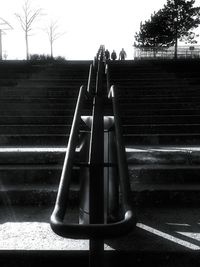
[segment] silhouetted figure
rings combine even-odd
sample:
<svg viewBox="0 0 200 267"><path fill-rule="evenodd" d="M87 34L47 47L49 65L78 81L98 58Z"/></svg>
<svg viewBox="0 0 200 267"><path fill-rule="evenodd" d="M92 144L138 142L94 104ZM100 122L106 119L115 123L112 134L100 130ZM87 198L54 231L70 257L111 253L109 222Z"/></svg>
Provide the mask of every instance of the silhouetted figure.
<svg viewBox="0 0 200 267"><path fill-rule="evenodd" d="M119 60L126 60L124 59L128 56L127 55L123 47L119 54Z"/></svg>
<svg viewBox="0 0 200 267"><path fill-rule="evenodd" d="M110 59L110 53L107 48L105 51L105 59L108 60Z"/></svg>
<svg viewBox="0 0 200 267"><path fill-rule="evenodd" d="M111 54L111 58L112 60L116 60L117 56L116 52L115 51L114 49L113 52Z"/></svg>

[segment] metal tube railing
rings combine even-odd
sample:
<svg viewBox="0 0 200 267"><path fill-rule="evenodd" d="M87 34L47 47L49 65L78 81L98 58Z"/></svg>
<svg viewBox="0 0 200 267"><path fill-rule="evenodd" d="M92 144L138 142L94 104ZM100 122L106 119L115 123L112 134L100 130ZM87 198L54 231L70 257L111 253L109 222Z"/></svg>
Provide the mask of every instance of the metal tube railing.
<svg viewBox="0 0 200 267"><path fill-rule="evenodd" d="M115 128L116 142L117 155L118 163L118 167L120 183L121 192L124 209L124 213L127 210L131 210L130 203L130 191L131 193L130 186L128 170L128 166L126 157L125 144L124 146L122 131L120 115L119 110L118 98L117 93L116 86L112 85L109 94L109 98L113 99L112 100L113 109L114 121Z"/></svg>
<svg viewBox="0 0 200 267"><path fill-rule="evenodd" d="M87 93L89 94L93 93L91 91L91 87L92 73L93 66L94 65L90 64L89 74L87 88Z"/></svg>
<svg viewBox="0 0 200 267"><path fill-rule="evenodd" d="M129 204L130 187L128 177L128 171L125 158L125 151L122 140L122 136L120 128L119 115L115 93L115 89L113 86L110 95L113 101L113 111L116 118L115 123L117 151L121 188L123 204L123 218L119 221L112 223L104 223L101 218L102 214L101 211L99 215L100 220L95 219L95 213L91 213L92 218L89 224L82 224L68 223L64 222L64 218L70 179L73 161L73 157L76 147L75 140L78 134L78 128L83 95L84 95L83 86L79 94L79 98L77 102L77 106L72 127L68 148L68 152L66 154L62 175L55 207L51 217L51 226L54 232L61 236L70 238L101 239L120 236L130 232L135 225L135 217ZM95 151L99 146L98 133L96 137L95 136L99 130L103 131L103 114L100 115L101 126L99 129L99 118L95 119L96 116L99 117L98 113L102 111L101 103L102 99L101 92L98 91L99 83L101 83L101 78L97 76L97 85L93 103L97 108L93 108L93 120L90 145L93 146L95 141L96 146L90 148L90 159L87 167L90 168L90 177L97 175L98 169L101 170L105 167L101 156L100 155L101 160L99 164L98 162L99 157L93 153L99 154L99 151ZM96 199L91 187L90 192L94 196L93 200ZM97 183L93 179L90 185ZM95 205L90 207L94 209ZM95 184L95 188L98 189L98 188ZM101 175L103 172L99 171ZM89 203L92 205L95 203ZM98 68L99 70L100 64Z"/></svg>
<svg viewBox="0 0 200 267"><path fill-rule="evenodd" d="M83 104L85 96L86 88L83 86L81 86L76 106L70 134L69 138L68 145L64 161L61 177L55 207L53 213L51 217L51 225L54 230L54 222L59 221L59 222L63 220L65 213L66 205L70 183L74 157L78 138L81 115Z"/></svg>

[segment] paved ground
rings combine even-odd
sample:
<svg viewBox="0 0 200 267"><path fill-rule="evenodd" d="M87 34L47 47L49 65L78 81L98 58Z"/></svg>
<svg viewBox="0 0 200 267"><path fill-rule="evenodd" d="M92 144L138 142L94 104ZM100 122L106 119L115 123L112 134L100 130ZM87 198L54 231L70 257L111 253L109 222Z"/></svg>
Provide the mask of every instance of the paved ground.
<svg viewBox="0 0 200 267"><path fill-rule="evenodd" d="M138 222L135 230L127 236L111 240L105 240L105 250L130 251L159 251L163 252L168 251L181 251L196 252L200 251L200 223L199 208L182 208L178 207L170 208L142 208L137 212ZM12 207L2 208L0 210L0 250L84 250L88 250L88 240L75 240L62 238L53 233L49 225L49 219L52 209L47 207L29 207L27 206L22 208L10 206ZM70 209L70 220L76 220L76 215L74 211Z"/></svg>

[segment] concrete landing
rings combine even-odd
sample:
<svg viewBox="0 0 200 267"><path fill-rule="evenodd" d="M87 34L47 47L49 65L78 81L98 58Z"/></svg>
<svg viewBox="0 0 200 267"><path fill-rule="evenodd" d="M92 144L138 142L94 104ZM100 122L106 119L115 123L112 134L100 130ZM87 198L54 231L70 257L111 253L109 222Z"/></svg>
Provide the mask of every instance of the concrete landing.
<svg viewBox="0 0 200 267"><path fill-rule="evenodd" d="M105 250L112 250L136 253L145 252L161 252L159 253L168 252L200 252L200 225L199 208L194 208L188 207L183 208L179 207L169 208L163 207L161 208L142 208L137 211L138 222L135 230L126 236L114 239L105 240ZM0 250L60 250L64 251L81 250L88 250L88 240L82 240L66 239L58 236L52 232L49 223L49 219L51 214L52 208L48 207L41 207L25 206L23 207L11 206L9 207L1 207L0 212ZM71 221L76 220L76 214L72 208L69 212L69 217Z"/></svg>

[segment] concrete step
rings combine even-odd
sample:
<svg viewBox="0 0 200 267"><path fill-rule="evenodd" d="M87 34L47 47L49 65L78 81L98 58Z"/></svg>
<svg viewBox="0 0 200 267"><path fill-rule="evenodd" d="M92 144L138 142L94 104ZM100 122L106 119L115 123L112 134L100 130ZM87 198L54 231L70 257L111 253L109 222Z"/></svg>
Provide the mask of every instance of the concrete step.
<svg viewBox="0 0 200 267"><path fill-rule="evenodd" d="M41 86L40 88L32 87L33 88L27 87L30 89L24 88L22 88L13 90L13 88L1 88L0 91L0 95L2 98L6 98L21 97L22 95L26 97L47 97L45 98L53 97L60 98L64 97L64 98L68 97L72 97L77 98L80 87L80 85L76 85L74 88L65 86L60 87L56 86L57 87L51 86L47 87L49 88L43 87Z"/></svg>
<svg viewBox="0 0 200 267"><path fill-rule="evenodd" d="M64 156L67 150L67 142L66 145L62 147L55 147L51 146L47 147L42 146L38 147L33 146L25 147L27 146L5 147L1 147L0 150L0 171L2 168L2 170L7 167L12 169L12 165L14 169L21 166L22 168L26 168L27 170L27 167L34 168L34 166L41 165L41 169L42 168L51 164L53 168L58 165L62 165L64 160ZM77 149L77 159L78 157L78 147Z"/></svg>
<svg viewBox="0 0 200 267"><path fill-rule="evenodd" d="M126 110L132 109L132 110L136 109L141 109L146 110L146 109L150 110L155 109L161 110L162 109L186 109L184 110L191 109L199 109L200 107L200 102L190 103L192 102L187 102L167 103L160 102L160 103L124 103L120 103L120 107L123 109L128 109Z"/></svg>
<svg viewBox="0 0 200 267"><path fill-rule="evenodd" d="M135 91L135 89L132 89L124 88L124 90L122 89L118 90L118 93L120 98L124 98L124 97L132 99L133 98L137 99L138 98L145 98L143 99L150 98L163 98L163 102L165 98L170 98L174 97L174 95L179 98L180 96L180 100L182 98L193 97L197 97L198 100L199 96L199 94L200 93L196 92L196 89L193 91L186 90L188 91L177 91L175 95L174 92L174 90L170 91L164 91L160 90L154 91L147 91L142 89L139 91Z"/></svg>
<svg viewBox="0 0 200 267"><path fill-rule="evenodd" d="M187 134L183 133L175 134L170 134L166 133L160 134L142 134L144 135L138 134L130 133L128 134L124 134L124 141L126 145L126 146L137 145L145 145L149 146L154 145L159 145L163 146L164 145L168 146L173 145L177 146L175 145L181 146L179 145L186 146L194 146L200 143L200 134L192 134L194 133Z"/></svg>
<svg viewBox="0 0 200 267"><path fill-rule="evenodd" d="M143 78L139 78L137 77L130 79L126 79L128 78L121 79L117 77L113 78L112 80L118 85L130 86L134 88L138 86L149 88L153 87L158 88L158 87L163 88L167 87L172 88L187 88L187 83L184 84L181 80L180 82L179 79L167 79L160 77L162 78L157 77L153 78L146 78L144 75Z"/></svg>
<svg viewBox="0 0 200 267"><path fill-rule="evenodd" d="M129 167L129 171L132 193L135 197L136 203L144 204L146 200L149 203L168 203L172 204L177 202L181 203L194 204L198 201L200 186L200 175L199 170L200 150L198 146L190 147L184 146L180 147L164 146L140 146L136 147L130 147L126 148Z"/></svg>
<svg viewBox="0 0 200 267"><path fill-rule="evenodd" d="M130 125L123 125L123 133L126 134L139 134L144 135L149 134L156 134L160 135L165 134L171 135L172 134L183 134L181 133L187 134L191 134L191 135L200 133L200 124L184 124L186 123L178 124L155 124L147 123L149 124Z"/></svg>
<svg viewBox="0 0 200 267"><path fill-rule="evenodd" d="M62 124L60 125L70 124L71 126L73 118L73 114L70 116L1 116L0 119L0 125L4 124L5 125L15 125L13 124L22 125L49 125L47 124L52 125Z"/></svg>
<svg viewBox="0 0 200 267"><path fill-rule="evenodd" d="M40 110L36 109L32 109L32 110L27 107L26 109L21 109L17 110L13 109L5 110L0 110L0 115L3 116L27 116L25 117L29 116L33 117L34 116L69 116L74 114L74 110L69 108L66 105L66 108L61 110L61 109L41 109ZM74 108L75 110L75 105Z"/></svg>
<svg viewBox="0 0 200 267"><path fill-rule="evenodd" d="M159 145L149 146L141 145L135 146L131 145L126 147L127 159L129 164L132 165L137 166L141 165L143 166L145 165L149 167L153 166L159 168L160 164L162 167L163 165L168 166L174 165L175 166L182 164L183 167L198 165L200 161L200 150L199 145L189 146L185 145L175 146L163 146Z"/></svg>
<svg viewBox="0 0 200 267"><path fill-rule="evenodd" d="M122 117L122 124L125 125L129 125L134 124L132 125L143 124L158 124L162 125L169 124L185 124L198 124L200 119L200 115L167 115L169 116L163 115L156 115L152 116L146 115L140 116L128 116Z"/></svg>
<svg viewBox="0 0 200 267"><path fill-rule="evenodd" d="M20 185L15 185L11 186L7 185L1 187L0 192L0 204L3 205L7 206L12 205L47 205L55 203L57 193L57 189L58 187L54 185L34 184L23 185L19 184ZM72 194L72 191L70 191L70 194Z"/></svg>
<svg viewBox="0 0 200 267"><path fill-rule="evenodd" d="M196 88L195 88L188 90L177 90L173 88L171 91L169 88L164 89L154 88L146 90L141 87L137 87L141 89L139 90L137 90L133 88L123 87L118 87L118 93L121 98L128 97L132 98L136 97L142 97L146 98L148 97L155 98L164 96L162 97L164 98L169 97L173 97L176 95L176 97L188 97L195 96L199 97L199 93Z"/></svg>
<svg viewBox="0 0 200 267"><path fill-rule="evenodd" d="M25 135L32 134L30 135L43 134L51 134L49 135L56 134L69 134L71 127L71 125L29 125L24 125L26 124L21 125L15 124L17 125L0 125L0 128L1 136L5 135L22 135L27 134Z"/></svg>
<svg viewBox="0 0 200 267"><path fill-rule="evenodd" d="M132 194L132 200L134 204L144 205L146 201L150 204L173 203L179 202L185 204L199 203L200 189L200 177L199 173L200 167L200 151L198 147L142 147L126 147ZM64 148L57 148L57 152L52 150L51 152L46 148L40 151L32 153L30 148L25 148L17 152L12 147L12 151L4 151L4 153L0 153L0 177L1 189L0 193L1 199L1 203L8 201L17 205L24 203L29 204L43 204L54 201L57 190L64 158ZM75 167L73 171L73 186L71 192L74 197L74 201L76 201L78 192L74 195L74 190L77 191L79 182L79 168Z"/></svg>
<svg viewBox="0 0 200 267"><path fill-rule="evenodd" d="M40 111L47 110L66 110L66 109L74 111L76 104L77 99L76 101L66 102L68 103L29 103L31 102L25 103L18 103L20 102L14 103L1 103L0 106L0 112L4 111L5 109L8 113L10 111L12 112L14 110L19 111L24 110L26 113L26 110L42 110ZM85 104L84 106L88 108L88 106L91 104L89 103Z"/></svg>
<svg viewBox="0 0 200 267"><path fill-rule="evenodd" d="M167 109L159 109L153 108L148 110L144 109L145 110L139 109L123 109L121 108L120 110L123 117L128 116L147 116L145 115L154 116L171 116L190 115L195 116L200 114L200 110L194 106L192 107L187 109L181 108Z"/></svg>
<svg viewBox="0 0 200 267"><path fill-rule="evenodd" d="M20 135L14 134L16 135L10 134L11 135L6 134L8 135L0 135L0 146L13 146L18 147L20 143L20 146L29 146L34 147L34 146L38 147L45 146L66 146L69 136L68 134L28 134Z"/></svg>
<svg viewBox="0 0 200 267"><path fill-rule="evenodd" d="M34 88L38 89L43 88L53 88L51 87L58 88L64 88L64 87L68 88L72 87L72 88L76 87L80 88L81 85L87 85L87 79L84 75L82 79L80 76L78 78L74 77L73 79L73 74L71 77L66 76L63 79L58 77L54 78L48 77L45 79L46 78L41 78L41 79L37 77L36 78L31 80L29 77L29 79L25 79L19 82L18 81L17 88L19 88L23 89L28 88L32 89Z"/></svg>
<svg viewBox="0 0 200 267"><path fill-rule="evenodd" d="M66 97L62 98L58 97L46 97L42 96L40 97L22 96L18 95L20 96L16 96L12 97L12 96L6 98L6 97L0 99L0 103L5 105L12 104L22 105L29 104L53 105L54 104L65 104L76 103L77 99L78 98L72 97Z"/></svg>
<svg viewBox="0 0 200 267"><path fill-rule="evenodd" d="M191 103L193 104L200 101L200 95L190 96L192 95L185 97L187 96L173 96L175 95L167 96L153 96L155 97L150 96L148 97L141 95L136 97L128 97L120 98L119 101L122 104L129 104L131 103L135 105L135 103L140 104L158 104L156 103L170 104L174 103L178 104L182 104L187 103L187 104Z"/></svg>

